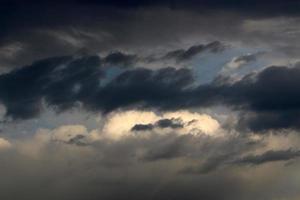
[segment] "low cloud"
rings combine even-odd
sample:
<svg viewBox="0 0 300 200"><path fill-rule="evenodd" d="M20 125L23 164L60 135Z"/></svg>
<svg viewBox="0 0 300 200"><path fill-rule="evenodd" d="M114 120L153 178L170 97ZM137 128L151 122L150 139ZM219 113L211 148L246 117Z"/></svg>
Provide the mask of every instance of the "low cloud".
<svg viewBox="0 0 300 200"><path fill-rule="evenodd" d="M218 135L200 134L184 134L176 133L181 129L172 129L165 133L160 133L154 130L147 133L147 138L139 134L134 134L130 131L131 125L121 128L128 114L119 112L106 121L107 126L120 125L115 130L128 130L132 135L124 135L118 140L107 137L105 131L112 130L104 127L89 131L84 125L65 125L52 129L40 129L32 136L14 139L14 147L0 153L0 160L3 164L0 173L1 177L0 184L6 189L0 194L1 198L17 199L21 197L37 199L42 197L47 200L56 197L59 193L59 198L67 199L96 199L103 198L115 200L129 195L134 199L138 199L146 194L153 199L163 199L167 196L174 196L174 199L185 196L189 199L202 198L237 200L242 196L247 196L246 200L251 199L256 195L271 198L280 195L286 197L287 194L276 193L276 188L283 186L279 180L293 180L288 195L297 194L297 180L292 178L298 171L298 163L288 166L279 166L273 167L273 162L265 169L262 164L254 168L247 166L228 162L244 155L251 155L261 148L266 148L264 143L269 141L254 140L250 137L243 135L229 133ZM131 111L133 116L144 122L156 122L158 117L152 113L146 112ZM288 161L296 155L286 157L270 155L267 159ZM297 151L289 150L278 154L289 154ZM210 186L211 190L201 189ZM141 193L137 192L135 188L140 188ZM13 174L15 176L14 180L10 180ZM266 195L265 190L271 191ZM281 175L274 177L274 173Z"/></svg>
<svg viewBox="0 0 300 200"><path fill-rule="evenodd" d="M298 158L299 156L300 158L300 152L299 150L295 150L290 149L286 150L271 150L259 155L248 155L239 159L235 160L234 163L242 165L258 165L271 162L282 161L286 161Z"/></svg>

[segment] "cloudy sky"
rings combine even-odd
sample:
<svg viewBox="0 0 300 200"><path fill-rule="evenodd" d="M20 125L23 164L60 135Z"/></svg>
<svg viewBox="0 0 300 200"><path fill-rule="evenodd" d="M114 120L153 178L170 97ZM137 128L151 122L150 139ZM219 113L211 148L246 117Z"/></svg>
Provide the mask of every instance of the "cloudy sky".
<svg viewBox="0 0 300 200"><path fill-rule="evenodd" d="M0 0L0 199L9 200L102 200L168 200L300 200L300 0L163 0L63 0L59 1L17 0Z"/></svg>

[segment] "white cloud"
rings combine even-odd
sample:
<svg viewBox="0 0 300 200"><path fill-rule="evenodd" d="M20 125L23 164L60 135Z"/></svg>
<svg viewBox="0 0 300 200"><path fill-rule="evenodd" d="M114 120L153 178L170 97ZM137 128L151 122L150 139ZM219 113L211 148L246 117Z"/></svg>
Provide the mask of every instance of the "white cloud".
<svg viewBox="0 0 300 200"><path fill-rule="evenodd" d="M206 134L213 135L217 130L220 126L217 120L214 119L210 116L206 114L200 114L195 112L183 111L178 111L176 112L169 112L164 114L162 118L180 118L183 122L185 125L182 132L181 133L185 134L192 133L196 133L196 134L200 131Z"/></svg>
<svg viewBox="0 0 300 200"><path fill-rule="evenodd" d="M102 133L104 137L112 139L119 139L123 137L130 136L134 134L131 130L136 124L153 124L159 120L164 119L179 119L184 125L184 127L176 130L175 132L178 134L206 134L213 135L217 130L220 126L217 120L206 114L201 114L187 111L183 111L169 112L159 114L149 111L127 111L125 112L116 112L108 116L107 121L103 129ZM154 133L164 134L175 130L165 129L161 129L157 128Z"/></svg>
<svg viewBox="0 0 300 200"><path fill-rule="evenodd" d="M146 124L153 123L162 118L153 112L139 111L127 111L125 112L116 112L109 115L106 123L103 129L104 136L113 139L118 139L122 137L127 136L131 134L130 131L133 126L137 124Z"/></svg>

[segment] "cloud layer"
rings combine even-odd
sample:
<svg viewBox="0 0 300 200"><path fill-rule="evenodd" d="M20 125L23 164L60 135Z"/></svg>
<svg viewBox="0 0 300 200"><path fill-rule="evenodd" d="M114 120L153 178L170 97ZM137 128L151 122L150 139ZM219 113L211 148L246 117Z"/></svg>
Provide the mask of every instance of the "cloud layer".
<svg viewBox="0 0 300 200"><path fill-rule="evenodd" d="M173 110L222 105L228 106L234 110L240 110L239 128L245 128L255 131L262 131L270 129L283 129L290 128L295 129L299 128L297 119L299 107L298 83L299 69L298 64L292 67L278 66L272 66L255 73L246 75L239 80L233 80L229 77L219 77L209 84L199 85L195 84L192 70L187 68L176 69L171 67L154 70L143 68L133 68L125 69L119 68L113 69L102 62L101 58L97 56L77 57L60 57L47 59L0 76L1 90L0 99L6 108L6 116L15 119L23 119L35 117L41 112L44 103L60 112L77 107L81 107L91 112L99 111L105 113L120 109L128 109L133 108L142 109ZM115 70L114 74L109 74L109 70ZM109 62L105 59L105 63Z"/></svg>
<svg viewBox="0 0 300 200"><path fill-rule="evenodd" d="M299 63L300 31L299 0L293 0L138 0L67 0L55 1L17 0L7 1L0 2L0 189L0 199L9 200L53 200L97 200L144 199L153 200L178 199L197 200L299 200L299 182L300 138L299 129L300 101L299 88L300 67Z"/></svg>

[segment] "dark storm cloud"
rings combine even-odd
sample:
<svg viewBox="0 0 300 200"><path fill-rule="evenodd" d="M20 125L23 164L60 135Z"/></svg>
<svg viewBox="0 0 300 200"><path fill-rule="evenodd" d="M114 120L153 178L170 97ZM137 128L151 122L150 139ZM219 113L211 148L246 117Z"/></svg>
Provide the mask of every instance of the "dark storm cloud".
<svg viewBox="0 0 300 200"><path fill-rule="evenodd" d="M94 1L89 2L81 1L45 1L39 3L34 1L15 1L8 3L1 2L0 11L0 51L13 47L13 51L7 56L0 56L0 65L7 70L17 66L28 64L37 59L73 54L84 49L92 53L107 52L113 49L134 49L138 51L148 50L143 47L169 47L185 40L190 41L210 41L210 38L221 40L230 40L247 42L255 45L259 43L268 43L278 48L291 50L291 45L295 48L293 52L297 55L297 45L294 38L289 39L284 33L287 29L275 31L266 35L258 30L254 33L246 31L242 28L244 20L250 19L263 15L262 19L274 16L289 16L297 13L299 5L298 1L260 1L256 0L250 1L231 1L219 0L211 1L205 0L201 1L181 1L174 1ZM184 59L186 55L181 52L180 58ZM282 46L283 42L278 43L275 41L284 41L288 43ZM290 26L297 28L297 24Z"/></svg>
<svg viewBox="0 0 300 200"><path fill-rule="evenodd" d="M128 1L116 0L64 0L60 1L51 1L51 3L56 4L84 5L101 6L110 6L129 9L135 8L157 6L163 6L168 7L174 9L187 9L191 10L204 9L211 9L232 10L261 13L262 14L278 14L282 13L295 14L297 10L295 9L299 8L299 2L291 0L277 0L273 1L267 0L217 0L188 0L184 1L176 0L132 0ZM45 1L31 0L27 1L21 0L13 0L11 1L5 0L1 3L5 5L10 5L32 3L39 3L50 4L50 2L46 0ZM264 11L267 13L262 13Z"/></svg>
<svg viewBox="0 0 300 200"><path fill-rule="evenodd" d="M282 161L286 161L300 157L300 152L299 150L295 150L290 149L286 150L272 150L262 153L264 154L258 155L249 155L241 158L234 161L234 163L244 165L242 164L249 165L258 165L270 162Z"/></svg>
<svg viewBox="0 0 300 200"><path fill-rule="evenodd" d="M78 58L66 57L52 58L40 61L33 64L0 76L0 99L7 109L6 115L16 119L32 118L40 113L43 100L48 105L53 107L58 111L64 111L79 105L88 110L94 112L100 111L107 113L118 109L137 108L165 110L176 110L186 108L204 107L222 104L241 111L239 128L249 128L255 131L261 131L270 129L299 128L298 117L300 106L300 97L298 93L300 82L300 67L296 65L292 67L268 67L260 72L247 75L240 80L234 82L219 78L209 84L195 85L191 70L185 68L177 69L171 67L154 70L139 68L129 69L119 73L115 77L105 77L106 71L110 67L104 67L100 58L96 56ZM154 126L162 127L167 124L162 121Z"/></svg>
<svg viewBox="0 0 300 200"><path fill-rule="evenodd" d="M109 65L126 66L130 66L136 63L138 59L137 55L127 54L123 53L119 51L116 51L109 54L104 58L103 57L103 62Z"/></svg>
<svg viewBox="0 0 300 200"><path fill-rule="evenodd" d="M209 84L195 87L191 86L192 77L191 72L186 69L176 70L169 68L159 70L155 72L141 69L125 72L108 84L99 93L103 100L98 101L98 107L107 111L123 107L135 105L138 107L141 106L145 108L149 107L167 110L174 110L184 108L202 107L220 104L224 104L241 111L241 118L239 123L241 128L250 128L251 130L258 131L272 129L299 128L298 115L300 107L298 91L300 72L299 66L293 67L269 67L256 74L250 74L235 82L230 82L217 80ZM118 94L122 96L122 100L117 98Z"/></svg>
<svg viewBox="0 0 300 200"><path fill-rule="evenodd" d="M100 110L107 112L120 108L136 106L135 107L147 108L154 107L165 109L175 107L178 100L185 98L181 96L182 92L193 82L193 77L190 70L186 69L177 69L169 67L156 70L156 71L147 69L139 68L132 70L125 71L102 88L96 95L90 105L93 109ZM93 101L97 99L100 100Z"/></svg>
<svg viewBox="0 0 300 200"><path fill-rule="evenodd" d="M181 120L173 119L163 119L159 120L153 124L137 124L133 126L131 130L134 131L143 131L152 130L154 128L170 128L174 129L183 128L184 126L184 124L179 121Z"/></svg>
<svg viewBox="0 0 300 200"><path fill-rule="evenodd" d="M223 51L225 48L225 47L221 42L217 41L204 45L202 43L201 45L197 45L189 47L187 50L181 49L176 50L169 52L163 57L160 59L174 59L179 62L183 61L188 60L200 53L207 51L208 52L213 52L215 53Z"/></svg>
<svg viewBox="0 0 300 200"><path fill-rule="evenodd" d="M165 100L174 95L179 95L179 91L190 84L193 78L189 70L185 69L164 68L156 71L141 68L125 71L104 86L101 86L101 80L105 73L105 69L101 68L101 59L95 56L79 58L65 57L52 58L36 62L31 65L22 68L0 76L0 100L6 107L7 111L6 115L18 119L24 119L33 117L39 114L41 110L42 101L45 100L48 105L52 106L58 111L63 111L72 108L78 103L82 103L84 108L93 111L98 111L109 112L115 109L134 105L146 101L146 107L155 105L159 106L161 100Z"/></svg>
<svg viewBox="0 0 300 200"><path fill-rule="evenodd" d="M34 117L40 113L43 98L46 99L49 104L57 106L57 110L63 110L71 108L75 103L77 96L77 90L87 90L92 91L99 84L98 80L101 76L101 71L99 67L100 61L98 57L91 57L73 60L72 57L65 57L51 58L33 63L31 66L27 66L19 70L12 71L8 74L1 75L0 86L0 91L1 101L6 107L7 111L6 115L18 119L24 119Z"/></svg>
<svg viewBox="0 0 300 200"><path fill-rule="evenodd" d="M261 111L257 112L241 113L238 128L244 130L242 129L248 128L251 130L256 131L260 131L264 132L270 129L288 129L290 128L295 129L299 129L299 122L298 118L300 114L298 108L295 108L295 110L289 110L291 109L286 110L274 111Z"/></svg>
<svg viewBox="0 0 300 200"><path fill-rule="evenodd" d="M256 131L261 130L288 128L299 128L298 122L299 110L300 106L299 101L300 97L297 91L299 91L299 82L300 70L299 65L291 68L287 67L270 67L266 69L254 76L245 77L224 90L222 95L226 103L252 111L252 112L242 115L240 121L241 126L247 126L251 129Z"/></svg>

